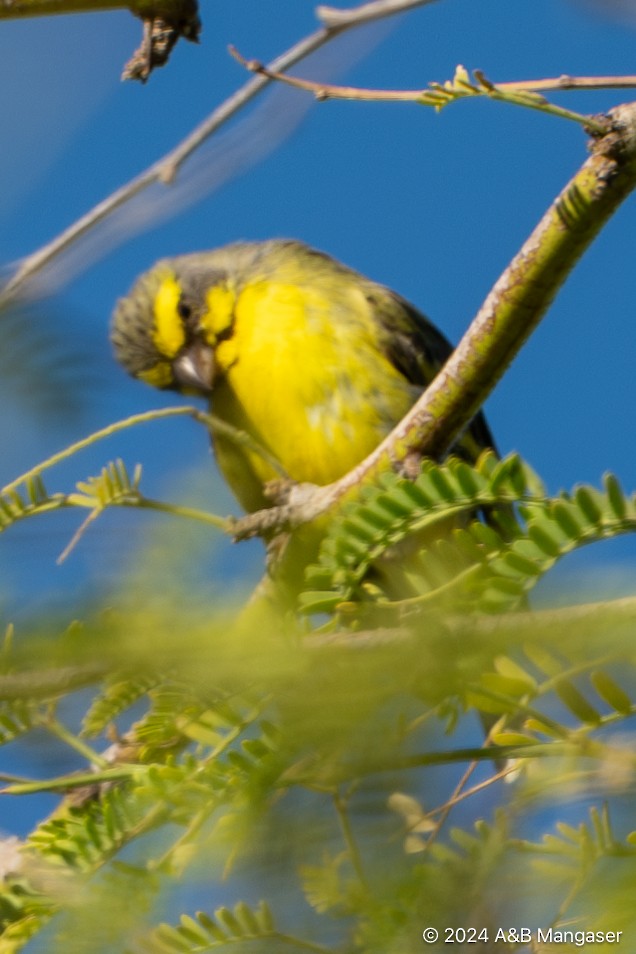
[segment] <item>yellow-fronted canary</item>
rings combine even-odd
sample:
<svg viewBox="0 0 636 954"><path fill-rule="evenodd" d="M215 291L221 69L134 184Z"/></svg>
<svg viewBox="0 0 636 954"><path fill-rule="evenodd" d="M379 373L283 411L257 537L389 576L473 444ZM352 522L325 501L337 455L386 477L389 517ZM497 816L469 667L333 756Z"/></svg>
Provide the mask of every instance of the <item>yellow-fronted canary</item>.
<svg viewBox="0 0 636 954"><path fill-rule="evenodd" d="M396 293L296 240L272 240L263 242L237 243L220 249L164 259L139 278L127 296L119 301L113 318L112 340L117 358L130 374L159 388L208 395L213 414L246 433L275 457L291 480L322 485L334 481L362 461L395 426L445 363L452 349L445 337L412 305ZM260 454L220 435L214 441L219 468L243 507L250 511L268 504L262 488L278 474ZM453 450L471 462L494 441L481 412L458 440Z"/></svg>

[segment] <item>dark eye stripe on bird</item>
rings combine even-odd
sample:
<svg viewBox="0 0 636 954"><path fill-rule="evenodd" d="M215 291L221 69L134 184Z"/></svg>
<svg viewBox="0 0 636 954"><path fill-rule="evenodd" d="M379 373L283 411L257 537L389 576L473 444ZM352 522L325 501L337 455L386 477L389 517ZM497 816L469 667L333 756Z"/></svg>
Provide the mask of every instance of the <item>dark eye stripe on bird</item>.
<svg viewBox="0 0 636 954"><path fill-rule="evenodd" d="M304 244L289 239L237 244L219 249L161 260L137 281L129 294L118 303L112 323L112 340L116 356L129 373L161 388L205 394L216 416L247 433L276 458L292 479L320 484L332 482L360 462L402 418L453 351L445 337L417 309L394 292ZM276 476L269 465L248 449L219 437L214 444L220 469L241 503L248 511L266 504L262 486ZM479 413L453 448L470 462L494 442L483 415Z"/></svg>

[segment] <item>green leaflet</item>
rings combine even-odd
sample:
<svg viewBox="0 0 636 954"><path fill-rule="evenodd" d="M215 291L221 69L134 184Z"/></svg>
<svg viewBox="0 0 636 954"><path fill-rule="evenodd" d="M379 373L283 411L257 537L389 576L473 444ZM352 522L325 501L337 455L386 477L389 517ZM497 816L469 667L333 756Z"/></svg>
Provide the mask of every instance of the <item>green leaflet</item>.
<svg viewBox="0 0 636 954"><path fill-rule="evenodd" d="M290 943L293 939L285 937L275 930L272 914L267 904L262 901L254 908L241 901L231 909L224 907L217 909L212 917L203 912L197 912L194 918L187 915L182 915L178 925L174 926L164 923L160 925L146 937L141 938L136 949L149 954L170 954L170 952L201 952L225 948L231 949L240 941L269 940L274 942L278 939L282 943Z"/></svg>
<svg viewBox="0 0 636 954"><path fill-rule="evenodd" d="M579 485L572 493L549 497L537 476L516 454L499 461L488 451L474 467L452 457L441 465L424 461L421 474L413 481L387 473L377 485L363 490L358 500L347 507L340 518L334 519L320 550L317 562L307 568L305 589L298 602L304 614L336 613L341 605L346 605L348 614L367 610L375 603L398 610L405 606L431 606L438 597L457 607L468 605L485 612L504 612L515 608L557 560L581 546L636 530L636 503L625 495L613 475L605 476L603 490ZM414 592L409 599L392 598L382 587L369 584L390 553L396 553L406 572L413 565ZM474 517L476 512L486 512L488 523Z"/></svg>

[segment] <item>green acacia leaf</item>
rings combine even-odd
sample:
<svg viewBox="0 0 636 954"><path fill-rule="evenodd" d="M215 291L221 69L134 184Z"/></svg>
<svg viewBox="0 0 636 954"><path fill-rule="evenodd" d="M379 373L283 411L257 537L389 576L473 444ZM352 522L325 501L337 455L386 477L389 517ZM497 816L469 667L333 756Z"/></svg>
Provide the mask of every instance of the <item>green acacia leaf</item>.
<svg viewBox="0 0 636 954"><path fill-rule="evenodd" d="M562 679L557 682L556 689L557 694L561 700L574 715L584 724L598 724L601 720L600 714L574 685L570 680Z"/></svg>
<svg viewBox="0 0 636 954"><path fill-rule="evenodd" d="M591 674L590 678L593 685L600 697L606 702L616 711L625 715L630 715L633 710L633 705L629 697L619 685L606 673L602 671L596 671Z"/></svg>

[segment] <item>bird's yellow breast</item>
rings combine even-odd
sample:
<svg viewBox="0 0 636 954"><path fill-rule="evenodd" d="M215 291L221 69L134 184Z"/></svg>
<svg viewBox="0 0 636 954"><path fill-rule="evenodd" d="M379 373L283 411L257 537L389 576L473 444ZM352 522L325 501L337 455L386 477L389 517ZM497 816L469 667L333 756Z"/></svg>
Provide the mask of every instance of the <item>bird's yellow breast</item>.
<svg viewBox="0 0 636 954"><path fill-rule="evenodd" d="M416 393L382 351L379 328L364 294L350 283L327 288L325 293L313 286L262 280L239 291L234 302L232 335L217 344L216 361L221 374L215 385L212 401L214 413L247 432L275 455L288 475L295 480L324 484L335 480L364 458L395 425L414 401ZM223 441L217 442L217 455L226 477L245 504L245 495L238 492L246 477L246 467L252 470L260 484L276 475L263 460Z"/></svg>

